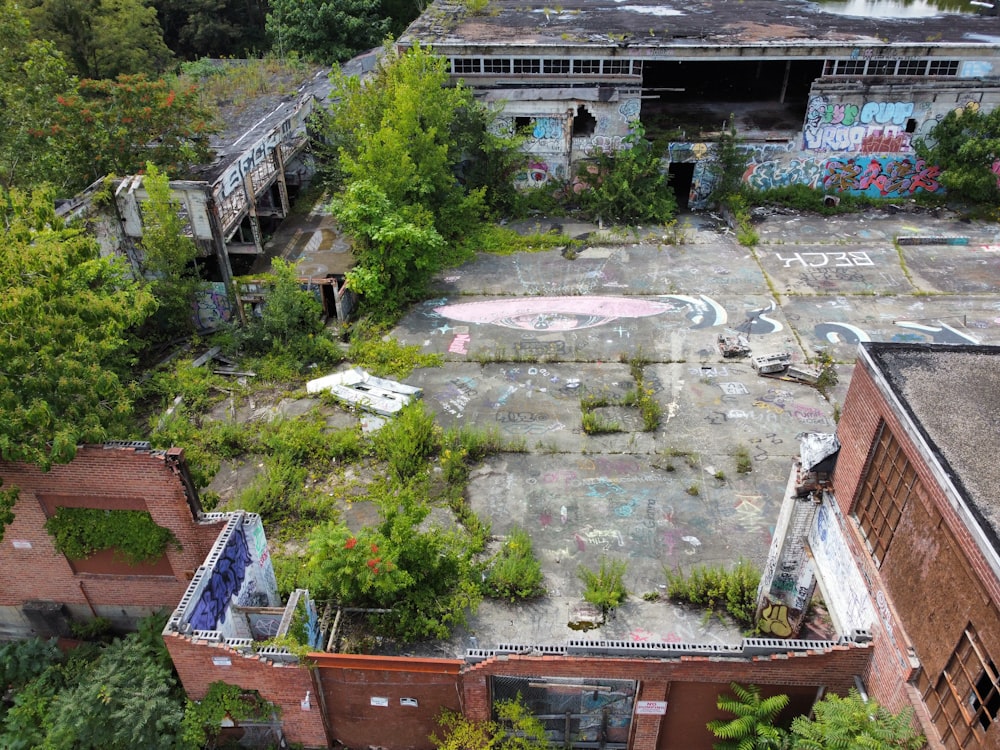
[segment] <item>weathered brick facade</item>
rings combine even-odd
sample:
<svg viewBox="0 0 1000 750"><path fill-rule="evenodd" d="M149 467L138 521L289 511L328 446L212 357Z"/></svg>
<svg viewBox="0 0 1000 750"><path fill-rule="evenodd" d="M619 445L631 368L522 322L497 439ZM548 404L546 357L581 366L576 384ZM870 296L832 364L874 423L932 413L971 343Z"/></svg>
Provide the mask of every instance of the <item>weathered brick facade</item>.
<svg viewBox="0 0 1000 750"><path fill-rule="evenodd" d="M15 521L6 528L0 548L0 636L27 636L33 634L33 624L22 614L25 602L41 601L64 605L70 616L86 619L100 614L125 627L140 616L162 609L172 609L184 592L191 575L200 566L224 524L222 518L201 516L197 498L189 483L183 452L177 448L165 452L114 446L82 446L73 461L44 472L32 465L0 462L0 473L4 488L17 487L20 494L14 508ZM153 571L110 561L106 573L79 572L55 547L45 528L46 510L60 505L108 509L147 510L156 524L172 531L181 547L168 546L164 559Z"/></svg>
<svg viewBox="0 0 1000 750"><path fill-rule="evenodd" d="M164 640L186 693L193 700L200 700L213 682L221 681L259 692L261 696L281 709L280 716L285 737L291 742L300 743L307 747L327 747L322 698L314 683L314 673L307 668L296 664L272 663L257 655L241 655L222 645L169 633L165 633Z"/></svg>
<svg viewBox="0 0 1000 750"><path fill-rule="evenodd" d="M489 719L492 710L491 677L559 678L638 681L637 700L669 702L666 715L632 715L628 739L631 750L664 750L683 746L687 750L710 750L716 740L705 727L706 722L721 715L714 706L718 695L729 690L729 682L760 685L765 696L784 692L792 698L787 716L806 713L823 689L845 694L854 684L854 676L864 674L873 650L868 647L849 644L802 652L791 652L751 658L722 658L707 656L660 658L500 655L470 666L459 660L312 653L313 668L274 664L257 655L243 655L225 645L173 633L165 639L185 689L195 699L214 681L221 680L259 691L261 695L281 707L286 738L309 747L325 746L326 742L353 748L379 747L394 750L431 750L430 734L439 730L437 719L443 709L459 712L473 720ZM309 711L301 706L307 690L312 692Z"/></svg>
<svg viewBox="0 0 1000 750"><path fill-rule="evenodd" d="M938 680L968 625L973 625L985 651L1000 660L1000 618L996 604L1000 599L1000 582L956 508L955 489L943 486L944 472L927 442L874 362L862 353L854 372L837 431L842 446L833 480L834 493L846 521L845 536L864 579L877 614L873 635L874 656L865 677L872 696L895 711L912 704L933 747L962 747L951 742L942 745L929 712L919 693ZM906 503L880 567L874 562L854 511L879 429L889 430L918 474L919 486ZM995 721L981 735L982 744L975 743L967 747L1000 747L1000 732ZM932 394L942 409L947 409L947 394Z"/></svg>

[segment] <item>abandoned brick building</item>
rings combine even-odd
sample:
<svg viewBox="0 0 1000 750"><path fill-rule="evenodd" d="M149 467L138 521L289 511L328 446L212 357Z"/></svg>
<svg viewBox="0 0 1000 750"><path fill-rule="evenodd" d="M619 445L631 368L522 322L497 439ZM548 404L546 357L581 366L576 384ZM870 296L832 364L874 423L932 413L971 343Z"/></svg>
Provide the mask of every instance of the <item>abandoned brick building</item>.
<svg viewBox="0 0 1000 750"><path fill-rule="evenodd" d="M864 343L861 348L837 430L839 448L832 473L803 464L793 475L762 584L765 604L787 608L792 627L801 602L793 601L819 587L839 632L870 632L874 655L863 680L874 697L895 710L912 705L932 746L958 750L999 746L1000 675L995 662L1000 649L1000 526L995 489L1000 347Z"/></svg>
<svg viewBox="0 0 1000 750"><path fill-rule="evenodd" d="M4 488L18 489L13 522L5 529L0 547L0 638L69 636L71 623L100 616L108 619L118 628L131 628L139 618L176 605L225 524L225 514L203 514L181 449L153 450L145 443L111 444L81 447L72 463L54 466L48 473L27 464L0 462L0 475ZM130 564L108 546L83 559L76 559L57 551L55 537L46 530L46 521L65 508L145 514L157 527L169 531L172 540L156 558Z"/></svg>
<svg viewBox="0 0 1000 750"><path fill-rule="evenodd" d="M802 183L828 191L897 198L940 189L937 166L925 163L914 155L912 139L926 135L947 111L969 107L991 111L1000 100L996 16L931 8L922 18L883 16L874 5L848 16L840 3L698 0L681 4L644 0L625 3L578 0L552 5L514 0L490 0L481 11L471 13L463 3L437 0L401 36L399 45L427 44L450 61L452 75L474 89L478 98L501 107L500 130L525 133L531 162L519 180L526 186L571 178L595 148L616 148L640 120L648 137L661 144L681 205L704 208L715 178L707 167L719 133L734 125L747 156L744 180L757 189Z"/></svg>
<svg viewBox="0 0 1000 750"><path fill-rule="evenodd" d="M427 748L440 709L447 708L477 719L489 717L494 702L520 694L546 723L554 740L574 748L711 748L714 739L705 728L717 696L731 680L759 684L766 694L787 692L794 711L804 712L823 691L858 687L895 711L912 705L931 748L996 748L1000 705L1000 677L994 660L1000 651L1000 568L994 458L1000 347L863 343L836 435L814 440L791 476L761 588L765 637L745 639L738 645L573 639L551 644L508 644L489 649L468 649L461 660L315 652L312 671L299 665L293 654L257 645L237 605L244 583L229 580L234 617L221 606L215 626L199 604L221 552L213 553L181 601L164 634L185 687L196 698L216 679L253 687L282 707L286 738L312 746L338 741L352 747ZM836 640L794 639L800 622L795 615L818 587L829 609ZM324 623L315 617L314 643L326 643ZM308 605L308 592L296 593Z"/></svg>

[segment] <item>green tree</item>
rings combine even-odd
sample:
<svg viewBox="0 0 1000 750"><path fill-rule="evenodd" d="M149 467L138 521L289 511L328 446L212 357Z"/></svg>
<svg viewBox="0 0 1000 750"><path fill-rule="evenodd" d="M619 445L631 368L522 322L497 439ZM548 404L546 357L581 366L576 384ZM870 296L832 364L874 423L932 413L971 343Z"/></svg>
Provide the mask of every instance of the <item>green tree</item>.
<svg viewBox="0 0 1000 750"><path fill-rule="evenodd" d="M355 240L354 254L359 263L346 274L350 288L388 311L400 310L407 302L421 295L427 283L440 266L439 258L447 242L436 229L430 212L419 206L393 204L378 185L368 179L351 182L333 201L333 209L342 226Z"/></svg>
<svg viewBox="0 0 1000 750"><path fill-rule="evenodd" d="M193 310L195 297L202 284L196 263L198 249L185 222L179 214L180 205L172 196L169 178L152 163L147 163L143 183L149 199L142 204L143 234L140 243L142 250L142 269L159 307L150 322L156 337L174 336L194 330Z"/></svg>
<svg viewBox="0 0 1000 750"><path fill-rule="evenodd" d="M774 725L775 718L789 703L789 696L781 694L762 699L760 688L751 684L745 687L734 682L729 685L734 695L720 694L716 704L720 710L733 715L732 719L715 719L707 723L707 728L721 741L712 745L717 750L781 750L785 745L787 733Z"/></svg>
<svg viewBox="0 0 1000 750"><path fill-rule="evenodd" d="M266 30L274 51L283 57L293 50L307 59L326 64L345 61L362 51L378 45L389 34L390 20L383 17L379 0L270 0L270 10L266 16Z"/></svg>
<svg viewBox="0 0 1000 750"><path fill-rule="evenodd" d="M41 0L29 10L35 35L53 42L82 78L112 79L118 76L142 73L153 75L163 72L172 60L172 54L164 42L155 7L140 0Z"/></svg>
<svg viewBox="0 0 1000 750"><path fill-rule="evenodd" d="M495 707L497 720L473 721L459 713L443 710L437 721L443 732L442 738L432 734L430 738L437 750L544 750L549 747L543 723L531 714L518 696L518 700L498 701Z"/></svg>
<svg viewBox="0 0 1000 750"><path fill-rule="evenodd" d="M928 138L916 138L914 144L917 154L928 162L941 167L940 183L952 194L963 199L995 207L1000 197L1000 119L1000 107L988 113L965 108L951 111L931 130Z"/></svg>
<svg viewBox="0 0 1000 750"><path fill-rule="evenodd" d="M49 726L44 746L53 750L128 750L138 748L173 750L179 745L184 709L182 695L170 670L164 667L145 643L134 634L114 642L104 650L98 662L72 687L60 693L52 705L47 720Z"/></svg>
<svg viewBox="0 0 1000 750"><path fill-rule="evenodd" d="M21 8L12 0L0 0L0 188L29 187L56 165L51 139L58 137L60 129L56 122L54 105L57 96L66 94L74 88L75 82L67 73L65 62L52 43L32 38L29 23Z"/></svg>
<svg viewBox="0 0 1000 750"><path fill-rule="evenodd" d="M421 497L426 493L425 483L413 482L407 484L377 483L369 487L369 499L378 506L381 520L377 525L364 528L355 533L342 523L332 522L317 528L310 538L305 566L308 588L318 597L328 597L344 605L392 609L391 614L375 616L373 625L383 633L405 640L448 637L453 627L466 623L465 611L479 603L478 576L474 576L468 540L460 532L421 527L431 509Z"/></svg>
<svg viewBox="0 0 1000 750"><path fill-rule="evenodd" d="M61 163L57 170L54 164L43 177L67 191L75 191L108 174L133 174L141 170L148 161L154 163L170 177L185 176L193 166L210 162L213 153L208 138L214 132L213 113L200 105L195 87L173 87L165 79L151 80L142 74L133 76L121 76L116 80L81 80L74 94L57 97L52 126L59 138L43 131L37 133L37 138L49 146Z"/></svg>
<svg viewBox="0 0 1000 750"><path fill-rule="evenodd" d="M328 148L324 150L333 184L342 190L334 202L334 212L354 237L357 265L350 282L376 308L392 312L421 294L434 271L470 256L471 250L462 242L480 226L486 213L485 187L463 186L457 178L457 167L466 160L474 162L483 152L485 125L473 126L469 120L489 121L494 115L473 100L471 89L451 84L446 60L419 46L400 53L387 46L375 72L363 82L355 77L335 75L332 109L316 119L317 128Z"/></svg>
<svg viewBox="0 0 1000 750"><path fill-rule="evenodd" d="M341 361L342 353L326 331L321 304L313 292L302 288L293 264L278 258L273 261L266 298L259 316L252 316L238 334L239 343L242 349L251 355L266 355L289 356L302 364L327 364Z"/></svg>
<svg viewBox="0 0 1000 750"><path fill-rule="evenodd" d="M742 179L746 166L746 154L740 145L742 141L738 136L735 125L735 116L731 114L729 120L730 124L728 129L723 130L716 143L712 153L712 172L715 180L710 197L713 202L724 202L741 191L742 185Z"/></svg>
<svg viewBox="0 0 1000 750"><path fill-rule="evenodd" d="M864 701L856 690L851 690L846 698L829 693L812 707L814 718L802 716L793 719L791 731L793 750L919 750L925 746L925 738L913 729L913 710L908 708L898 714L894 714L873 700Z"/></svg>
<svg viewBox="0 0 1000 750"><path fill-rule="evenodd" d="M5 460L24 461L48 468L53 463L71 461L80 442L97 442L129 434L134 392L129 377L133 344L128 333L151 315L156 303L148 290L131 280L122 263L100 256L98 244L81 230L65 228L55 216L53 197L49 192L0 191L0 329L18 333L0 338L0 457Z"/></svg>
<svg viewBox="0 0 1000 750"><path fill-rule="evenodd" d="M595 162L582 167L578 176L588 188L580 193L581 206L596 218L606 221L630 224L641 222L667 223L673 219L677 208L675 197L668 184L668 175L664 172L659 149L645 138L644 128L638 120L632 123L632 131L624 140L623 147L610 151L598 150Z"/></svg>
<svg viewBox="0 0 1000 750"><path fill-rule="evenodd" d="M155 4L165 43L182 60L195 60L202 58L243 58L257 56L268 48L265 26L267 3L262 0L158 0Z"/></svg>

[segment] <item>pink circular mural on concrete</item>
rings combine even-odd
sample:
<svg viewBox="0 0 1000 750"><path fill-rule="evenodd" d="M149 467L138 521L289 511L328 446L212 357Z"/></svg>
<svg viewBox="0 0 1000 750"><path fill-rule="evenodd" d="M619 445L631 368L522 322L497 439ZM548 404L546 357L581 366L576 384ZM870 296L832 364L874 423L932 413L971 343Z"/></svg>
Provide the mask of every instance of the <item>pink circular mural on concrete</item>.
<svg viewBox="0 0 1000 750"><path fill-rule="evenodd" d="M596 296L567 296L563 297L534 297L510 298L444 305L434 308L437 313L447 318L468 323L488 323L516 329L535 331L560 331L589 328L623 318L636 318L653 316L678 309L675 305L647 300L622 297Z"/></svg>

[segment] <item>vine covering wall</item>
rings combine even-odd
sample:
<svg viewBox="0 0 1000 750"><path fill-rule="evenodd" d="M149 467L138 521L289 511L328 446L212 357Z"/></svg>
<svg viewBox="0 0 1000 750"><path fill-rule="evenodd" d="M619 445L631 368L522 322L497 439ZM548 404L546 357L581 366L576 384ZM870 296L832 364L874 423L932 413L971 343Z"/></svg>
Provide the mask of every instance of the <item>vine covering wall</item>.
<svg viewBox="0 0 1000 750"><path fill-rule="evenodd" d="M157 525L148 511L130 510L111 510L75 507L60 507L45 523L45 529L53 538L56 549L67 557L73 559L84 559L101 550L112 548L127 562L131 565L158 560L172 543L178 550L181 546L171 531Z"/></svg>

